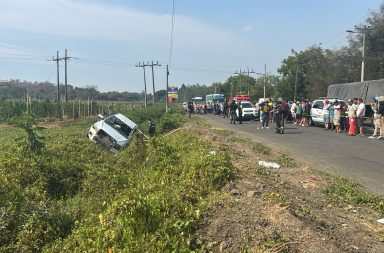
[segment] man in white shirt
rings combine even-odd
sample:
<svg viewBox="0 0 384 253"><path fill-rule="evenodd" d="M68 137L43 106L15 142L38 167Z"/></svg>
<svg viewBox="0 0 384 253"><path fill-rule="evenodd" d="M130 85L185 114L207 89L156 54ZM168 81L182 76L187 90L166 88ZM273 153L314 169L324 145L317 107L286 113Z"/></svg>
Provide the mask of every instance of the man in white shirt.
<svg viewBox="0 0 384 253"><path fill-rule="evenodd" d="M292 123L295 124L296 124L296 101L294 101L291 106L290 110L292 117Z"/></svg>
<svg viewBox="0 0 384 253"><path fill-rule="evenodd" d="M358 105L356 113L357 119L357 125L359 129L359 133L358 136L363 136L363 118L365 115L365 104L364 104L362 99L360 97L357 101L357 103Z"/></svg>

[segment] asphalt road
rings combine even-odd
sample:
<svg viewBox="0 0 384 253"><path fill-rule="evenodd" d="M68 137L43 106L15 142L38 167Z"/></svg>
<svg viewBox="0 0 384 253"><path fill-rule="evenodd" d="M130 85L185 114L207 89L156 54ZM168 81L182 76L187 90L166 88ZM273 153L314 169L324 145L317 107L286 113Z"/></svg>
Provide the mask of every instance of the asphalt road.
<svg viewBox="0 0 384 253"><path fill-rule="evenodd" d="M291 124L286 124L285 133L281 134L275 133L275 123L271 123L269 129L261 129L261 125L259 121L246 121L241 124L232 125L226 117L225 119L221 116L207 115L202 116L213 122L219 127L233 130L241 134L249 136L257 141L278 149L291 155L299 161L308 163L321 170L334 173L355 180L364 186L367 190L382 196L384 196L384 140L369 139L368 136L348 136L344 133L340 134L327 130L321 127L302 127Z"/></svg>

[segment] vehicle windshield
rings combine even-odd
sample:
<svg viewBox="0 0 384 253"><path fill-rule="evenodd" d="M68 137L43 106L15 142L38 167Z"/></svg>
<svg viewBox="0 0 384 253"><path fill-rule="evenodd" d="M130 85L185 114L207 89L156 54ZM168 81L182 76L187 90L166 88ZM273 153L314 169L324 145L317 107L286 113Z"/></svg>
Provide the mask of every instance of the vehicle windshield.
<svg viewBox="0 0 384 253"><path fill-rule="evenodd" d="M254 106L250 103L241 103L242 108L254 108Z"/></svg>
<svg viewBox="0 0 384 253"><path fill-rule="evenodd" d="M109 116L104 122L113 128L126 138L128 138L132 130L131 128L122 121L116 117L114 116Z"/></svg>

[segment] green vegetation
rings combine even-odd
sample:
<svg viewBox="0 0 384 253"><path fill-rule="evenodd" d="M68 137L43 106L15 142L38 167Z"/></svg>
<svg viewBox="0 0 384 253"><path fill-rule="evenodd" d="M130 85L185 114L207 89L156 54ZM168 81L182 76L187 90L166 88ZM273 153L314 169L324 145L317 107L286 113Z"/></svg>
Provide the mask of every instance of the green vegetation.
<svg viewBox="0 0 384 253"><path fill-rule="evenodd" d="M24 155L30 155L33 153L37 154L41 154L44 148L44 137L40 131L34 128L36 124L36 120L33 115L29 110L23 117L14 117L12 122L15 126L20 128L24 131L28 138L22 136L16 139L16 142Z"/></svg>
<svg viewBox="0 0 384 253"><path fill-rule="evenodd" d="M275 202L283 204L285 200L284 198L278 190L271 190L269 191L263 192L261 196L262 196L263 199L275 201Z"/></svg>
<svg viewBox="0 0 384 253"><path fill-rule="evenodd" d="M96 116L99 114L104 114L106 115L114 113L118 111L132 111L140 108L143 105L111 102L101 102L82 100L69 101L68 103L59 103L47 101L30 101L27 103L24 101L16 100L8 101L4 100L0 102L0 123L11 123L13 117L17 117L29 112L33 113L36 119L52 121L59 119L76 119Z"/></svg>
<svg viewBox="0 0 384 253"><path fill-rule="evenodd" d="M256 167L255 171L256 173L256 174L265 176L269 176L271 173L270 171L262 167Z"/></svg>
<svg viewBox="0 0 384 253"><path fill-rule="evenodd" d="M45 147L42 155L33 153L25 157L14 140L18 138L28 138L28 134L18 129L10 128L0 132L2 141L0 156L0 252L121 252L182 252L198 250L199 246L194 235L197 224L206 210L210 196L233 178L234 170L228 154L217 149L214 155L209 151L216 150L210 144L200 140L197 134L183 130L167 137L156 136L145 143L137 134L129 146L118 154L111 154L83 136L83 131L90 126L91 121L82 121L70 126L43 129ZM157 126L178 127L183 117L177 113L156 117L157 113L152 112L153 119L158 122ZM149 115L137 109L127 116L140 118L139 124L144 124ZM31 129L29 120L27 129Z"/></svg>
<svg viewBox="0 0 384 253"><path fill-rule="evenodd" d="M381 215L384 215L384 200L378 197L363 191L358 183L352 181L342 177L337 177L331 185L325 189L325 194L332 200L337 203L342 203L356 205L371 205L381 213Z"/></svg>
<svg viewBox="0 0 384 253"><path fill-rule="evenodd" d="M289 242L289 239L280 234L278 231L274 231L270 237L265 238L261 244L261 248L264 250L270 250L270 252L289 252L289 250L285 248L285 243Z"/></svg>
<svg viewBox="0 0 384 253"><path fill-rule="evenodd" d="M284 166L287 167L296 167L297 165L293 157L289 156L289 155L284 154L278 157L278 162Z"/></svg>
<svg viewBox="0 0 384 253"><path fill-rule="evenodd" d="M271 149L263 144L261 143L252 143L252 147L254 151L263 155L270 155L271 151Z"/></svg>

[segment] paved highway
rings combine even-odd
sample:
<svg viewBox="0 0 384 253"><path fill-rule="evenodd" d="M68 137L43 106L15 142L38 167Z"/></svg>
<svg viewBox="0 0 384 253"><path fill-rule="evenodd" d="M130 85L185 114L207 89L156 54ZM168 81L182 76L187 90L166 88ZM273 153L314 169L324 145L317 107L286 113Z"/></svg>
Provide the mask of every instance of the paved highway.
<svg viewBox="0 0 384 253"><path fill-rule="evenodd" d="M275 123L270 124L270 129L261 129L261 125L259 121L246 121L241 124L232 125L226 117L225 120L222 116L206 115L205 118L222 128L233 130L244 135L247 135L257 141L278 149L292 155L296 160L308 163L321 170L338 174L357 181L361 184L368 190L379 195L384 196L384 140L368 139L368 136L348 136L344 133L338 134L332 131L325 130L321 127L302 127L291 124L286 124L285 133L281 134L275 133Z"/></svg>

